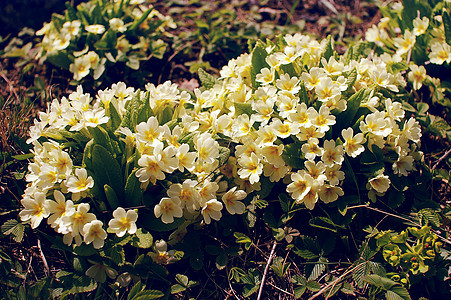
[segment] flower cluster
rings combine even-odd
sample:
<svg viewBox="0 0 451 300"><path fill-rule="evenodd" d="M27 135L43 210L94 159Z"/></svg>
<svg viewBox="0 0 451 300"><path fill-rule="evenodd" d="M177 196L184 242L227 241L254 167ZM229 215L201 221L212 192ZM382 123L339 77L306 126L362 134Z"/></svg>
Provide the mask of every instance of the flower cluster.
<svg viewBox="0 0 451 300"><path fill-rule="evenodd" d="M145 60L152 56L161 58L167 46L161 38L166 26L174 27L175 23L170 19L142 1L128 1L126 5L121 1L115 1L109 0L102 4L96 1L90 1L79 5L76 10L69 6L65 16L54 15L51 22L44 25L36 34L43 37L40 46L40 51L37 56L41 61L48 60L59 66L70 70L77 82L90 75L96 80L101 77L108 66L122 61L128 67L134 70L139 70L140 61Z"/></svg>
<svg viewBox="0 0 451 300"><path fill-rule="evenodd" d="M244 54L232 60L222 69L218 80L205 75L205 87L190 94L168 81L161 85L147 84L144 91L135 90L120 82L98 93L94 100L80 88L66 99L54 100L31 129L30 143L34 143L34 162L30 163L27 178L29 185L22 201L25 208L20 214L23 221L31 220L34 229L45 217L55 230L63 234L66 244L92 243L97 248L102 247L107 235L104 228L106 211L113 212L107 231L120 237L137 232L137 213L132 209L138 206L146 208L140 213L164 226L176 222L180 232L192 223L210 223L221 219L223 214L243 214L255 195L263 197L268 187L279 193L288 193L296 203L312 210L319 201L330 203L347 193L346 176L352 172L352 167L369 161L370 165L359 180L366 184L370 200L381 197L390 189L392 176L406 176L415 169L416 161L422 157L416 148L422 134L418 122L405 112L396 95L406 84L403 77L390 68L393 57L387 54L362 58L358 55L334 55L331 40L318 41L301 34L283 36L276 42L258 43L252 54ZM152 231L152 225L144 225L146 230ZM368 159L380 156L374 163Z"/></svg>
<svg viewBox="0 0 451 300"><path fill-rule="evenodd" d="M388 53L392 52L393 63L398 63L405 62L409 67L405 69L408 71L407 78L414 90L419 90L425 84L432 87L440 87L440 80L427 75L427 70L426 65L430 64L438 66L447 65L451 62L451 47L449 37L447 40L445 27L450 25L449 13L450 9L449 5L444 3L437 3L436 7L432 7L428 10L421 7L413 17L408 13L402 13L406 10L411 10L412 8L404 8L401 2L395 1L380 9L384 16L377 25L373 25L365 34L366 40L374 43ZM406 29L401 32L401 28Z"/></svg>

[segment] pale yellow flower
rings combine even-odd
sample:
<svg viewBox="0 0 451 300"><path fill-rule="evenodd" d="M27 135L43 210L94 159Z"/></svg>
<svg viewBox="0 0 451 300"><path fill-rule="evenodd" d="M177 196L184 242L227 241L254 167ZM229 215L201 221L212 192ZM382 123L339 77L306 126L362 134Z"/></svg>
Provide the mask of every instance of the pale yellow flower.
<svg viewBox="0 0 451 300"><path fill-rule="evenodd" d="M95 249L99 249L103 247L105 239L106 239L107 235L106 231L103 228L103 223L98 220L94 220L84 225L83 230L84 241L87 245L88 244L92 243Z"/></svg>
<svg viewBox="0 0 451 300"><path fill-rule="evenodd" d="M136 222L138 217L136 211L131 209L127 211L122 207L118 207L117 209L113 211L113 216L114 218L109 221L108 226L108 232L115 233L119 237L125 236L125 233L134 234L137 230Z"/></svg>

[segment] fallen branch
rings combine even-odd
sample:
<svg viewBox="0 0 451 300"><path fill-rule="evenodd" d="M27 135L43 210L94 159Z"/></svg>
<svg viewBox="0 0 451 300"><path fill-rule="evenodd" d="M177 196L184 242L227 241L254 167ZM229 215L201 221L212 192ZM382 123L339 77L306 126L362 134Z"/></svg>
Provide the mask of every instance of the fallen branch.
<svg viewBox="0 0 451 300"><path fill-rule="evenodd" d="M269 257L264 271L261 283L259 289L258 293L257 300L260 300L263 288L267 274L269 267L270 264L273 258L275 250L277 243L277 241L274 241Z"/></svg>

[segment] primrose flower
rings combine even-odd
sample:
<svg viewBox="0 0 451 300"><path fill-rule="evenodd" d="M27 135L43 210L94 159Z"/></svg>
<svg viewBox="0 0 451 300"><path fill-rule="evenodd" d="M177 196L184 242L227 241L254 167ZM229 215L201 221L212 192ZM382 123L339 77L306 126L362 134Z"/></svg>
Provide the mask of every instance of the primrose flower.
<svg viewBox="0 0 451 300"><path fill-rule="evenodd" d="M261 69L259 74L256 75L256 81L261 83L263 86L266 85L270 84L274 81L275 77L275 69L271 68L271 70L265 67L266 68Z"/></svg>
<svg viewBox="0 0 451 300"><path fill-rule="evenodd" d="M418 16L417 18L413 20L413 25L414 27L413 32L416 37L425 33L429 25L429 20L428 18L424 16L421 20Z"/></svg>
<svg viewBox="0 0 451 300"><path fill-rule="evenodd" d="M117 209L113 211L113 216L114 218L109 221L107 231L111 233L115 233L118 237L122 237L126 234L124 233L133 234L137 231L136 221L138 217L136 211L131 209L127 211L122 207L118 207Z"/></svg>
<svg viewBox="0 0 451 300"><path fill-rule="evenodd" d="M197 191L196 186L198 182L190 179L186 179L182 184L173 184L168 188L167 194L175 203L179 203L181 207L186 207L188 211L192 213L196 210L200 208L200 204L201 196L199 192Z"/></svg>
<svg viewBox="0 0 451 300"><path fill-rule="evenodd" d="M25 197L21 200L21 204L25 207L19 214L21 221L26 221L31 220L31 228L33 229L38 227L43 219L48 217L50 213L49 206L51 201L46 198L45 194L41 192L35 192L33 197Z"/></svg>
<svg viewBox="0 0 451 300"><path fill-rule="evenodd" d="M307 143L303 144L301 148L301 150L304 154L306 159L309 160L314 160L316 156L321 156L323 152L323 150L319 145L319 140L316 138L314 138L313 137L308 139Z"/></svg>
<svg viewBox="0 0 451 300"><path fill-rule="evenodd" d="M401 55L405 53L409 52L414 45L416 41L415 35L411 32L409 30L405 30L404 35L403 37L394 38L393 41L395 45L398 49L397 54Z"/></svg>
<svg viewBox="0 0 451 300"><path fill-rule="evenodd" d="M363 135L362 133L359 133L354 136L353 129L351 128L347 128L349 129L344 129L342 130L342 134L344 141L344 142L343 146L346 153L348 155L354 158L361 154L365 149L363 145L362 144L366 142L366 140Z"/></svg>
<svg viewBox="0 0 451 300"><path fill-rule="evenodd" d="M343 152L343 146L341 145L336 145L336 142L333 140L325 140L324 143L323 151L322 156L321 158L325 165L329 167L333 166L335 164L341 165L344 159Z"/></svg>
<svg viewBox="0 0 451 300"><path fill-rule="evenodd" d="M84 112L82 117L83 119L84 126L91 127L97 127L98 125L105 124L111 119L107 116L105 116L105 109L101 108L96 108L98 109L87 110L89 111Z"/></svg>
<svg viewBox="0 0 451 300"><path fill-rule="evenodd" d="M103 264L95 263L94 264L94 265L87 269L85 273L85 275L92 278L96 281L102 283L106 281L107 276L112 279L115 279L117 275L117 271Z"/></svg>
<svg viewBox="0 0 451 300"><path fill-rule="evenodd" d="M60 232L65 234L69 232L72 237L80 236L78 235L84 235L84 225L92 221L96 220L96 216L92 213L88 213L90 206L88 203L79 203L77 208L68 212L62 217L62 221L58 230Z"/></svg>
<svg viewBox="0 0 451 300"><path fill-rule="evenodd" d="M435 64L441 65L445 62L450 63L451 61L451 47L444 41L440 42L436 42L431 45L431 51L429 55L430 61Z"/></svg>
<svg viewBox="0 0 451 300"><path fill-rule="evenodd" d="M325 132L329 131L331 125L334 125L336 122L335 117L334 115L330 115L329 107L322 105L318 113L316 110L310 110L309 113L309 118L313 126L320 132Z"/></svg>
<svg viewBox="0 0 451 300"><path fill-rule="evenodd" d="M96 25L91 25L85 26L85 30L90 33L97 34L103 34L105 31L105 27L103 25L99 24L94 24Z"/></svg>
<svg viewBox="0 0 451 300"><path fill-rule="evenodd" d="M305 86L308 90L311 90L320 84L320 83L323 79L327 78L327 73L321 68L316 67L312 67L307 74L305 71L301 76L301 80L304 82Z"/></svg>
<svg viewBox="0 0 451 300"><path fill-rule="evenodd" d="M411 65L410 67L411 71L408 74L408 79L413 83L413 87L415 90L419 90L422 86L423 83L427 76L426 74L426 70L423 66Z"/></svg>
<svg viewBox="0 0 451 300"><path fill-rule="evenodd" d="M215 159L219 157L219 146L218 142L214 140L209 132L205 132L198 135L194 140L195 149L197 150L197 155L199 160L206 163L210 164L214 164Z"/></svg>
<svg viewBox="0 0 451 300"><path fill-rule="evenodd" d="M325 184L318 192L319 196L321 200L325 203L329 203L337 200L339 196L343 196L345 194L344 193L341 187L329 185Z"/></svg>
<svg viewBox="0 0 451 300"><path fill-rule="evenodd" d="M289 184L286 189L288 193L290 193L292 198L298 203L302 203L305 196L309 191L312 185L314 180L310 174L307 174L305 170L300 170L295 173L292 173L291 176L292 183Z"/></svg>
<svg viewBox="0 0 451 300"><path fill-rule="evenodd" d="M160 141L163 136L163 132L162 128L159 124L159 122L157 118L153 116L152 116L146 121L148 122L142 122L136 126L136 139L144 143L148 143L149 145L153 146Z"/></svg>
<svg viewBox="0 0 451 300"><path fill-rule="evenodd" d="M106 239L107 235L106 231L103 228L103 223L98 220L94 220L84 225L83 230L84 241L87 245L88 244L92 243L95 249L99 249L103 247L104 243L105 238Z"/></svg>
<svg viewBox="0 0 451 300"><path fill-rule="evenodd" d="M61 222L62 222L62 218L66 215L66 212L73 212L75 209L72 201L70 200L66 201L65 196L58 190L54 190L53 194L55 201L48 201L48 210L50 214L49 219L48 217L47 223L51 225L52 228L58 228Z"/></svg>
<svg viewBox="0 0 451 300"><path fill-rule="evenodd" d="M82 168L79 168L75 170L75 176L73 175L69 175L65 181L64 183L66 187L67 187L69 192L74 193L79 193L85 191L94 186L94 181L92 177L90 175L88 178L86 169Z"/></svg>
<svg viewBox="0 0 451 300"><path fill-rule="evenodd" d="M174 258L175 250L167 250L167 245L166 241L162 240L159 240L155 242L155 248L156 252L152 252L148 254L152 259L155 263L160 264L166 265L167 264Z"/></svg>
<svg viewBox="0 0 451 300"><path fill-rule="evenodd" d="M391 184L389 177L386 175L381 174L369 180L369 183L371 187L379 193L385 193L388 189L390 186L390 182Z"/></svg>
<svg viewBox="0 0 451 300"><path fill-rule="evenodd" d="M145 183L150 180L154 185L156 182L156 180L164 180L165 176L160 165L160 155L157 153L153 155L147 155L147 154L140 156L142 157L138 160L138 164L141 168L135 174L139 179L140 182Z"/></svg>
<svg viewBox="0 0 451 300"><path fill-rule="evenodd" d="M241 190L236 190L237 187L235 186L224 194L222 197L222 200L226 207L227 211L231 214L243 214L245 209L245 204L238 200L242 200L246 198L247 194L245 191Z"/></svg>
<svg viewBox="0 0 451 300"><path fill-rule="evenodd" d="M125 32L127 29L122 20L118 18L113 18L109 20L110 29L111 28L115 31L121 32Z"/></svg>
<svg viewBox="0 0 451 300"><path fill-rule="evenodd" d="M237 172L241 179L247 179L249 180L251 184L253 184L259 181L260 176L263 171L263 166L260 161L260 159L255 153L251 153L251 155L249 156L244 155L238 158L238 163L241 168Z"/></svg>
<svg viewBox="0 0 451 300"><path fill-rule="evenodd" d="M63 33L68 34L72 37L74 37L78 35L80 31L81 23L81 22L82 21L78 20L71 21L73 22L68 21L63 24L61 31Z"/></svg>
<svg viewBox="0 0 451 300"><path fill-rule="evenodd" d="M398 174L398 176L406 176L408 175L408 171L414 170L415 169L414 164L414 159L413 157L409 155L404 155L406 156L400 156L397 161L394 162L392 166L394 174Z"/></svg>
<svg viewBox="0 0 451 300"><path fill-rule="evenodd" d="M74 79L78 81L79 81L83 78L89 74L91 65L89 57L85 56L81 56L83 57L79 57L75 58L74 63L70 64L69 71L74 74Z"/></svg>
<svg viewBox="0 0 451 300"><path fill-rule="evenodd" d="M221 219L222 215L221 211L223 208L223 204L215 199L210 199L212 200L207 201L202 208L201 213L203 217L206 224L210 224L211 223L211 219L213 219L217 221Z"/></svg>
<svg viewBox="0 0 451 300"><path fill-rule="evenodd" d="M280 78L276 80L276 87L283 91L290 93L294 95L298 93L300 89L299 82L300 82L298 78L296 77L290 77L290 75L286 73L281 75L280 74Z"/></svg>
<svg viewBox="0 0 451 300"><path fill-rule="evenodd" d="M175 217L179 218L183 216L183 213L182 209L179 204L174 201L174 200L170 198L165 197L160 200L160 202L154 208L154 213L157 218L161 217L161 221L166 224L168 224L174 222L174 217Z"/></svg>
<svg viewBox="0 0 451 300"><path fill-rule="evenodd" d="M333 186L338 185L340 181L344 180L345 176L345 173L342 171L340 171L341 165L336 164L331 167L326 167L325 173L324 173L330 185Z"/></svg>

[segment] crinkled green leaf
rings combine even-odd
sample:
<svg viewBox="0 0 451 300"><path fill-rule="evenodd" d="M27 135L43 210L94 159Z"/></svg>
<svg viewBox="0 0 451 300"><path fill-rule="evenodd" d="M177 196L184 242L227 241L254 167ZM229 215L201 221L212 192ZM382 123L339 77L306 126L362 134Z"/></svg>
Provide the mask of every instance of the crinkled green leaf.
<svg viewBox="0 0 451 300"><path fill-rule="evenodd" d="M251 67L251 79L252 87L254 88L258 88L259 84L256 80L256 75L260 73L262 69L266 67L269 68L269 66L265 60L268 54L266 51L265 46L261 41L257 41L257 43L252 52Z"/></svg>
<svg viewBox="0 0 451 300"><path fill-rule="evenodd" d="M143 199L143 192L141 188L141 184L139 181L138 177L136 175L136 171L138 170L134 170L129 176L127 179L125 186L125 190L124 195L125 199L125 203L124 203L126 207L135 207L141 204Z"/></svg>
<svg viewBox="0 0 451 300"><path fill-rule="evenodd" d="M203 68L199 68L198 71L198 75L202 85L204 87L207 89L212 89L216 82L216 78L212 75L206 72Z"/></svg>

